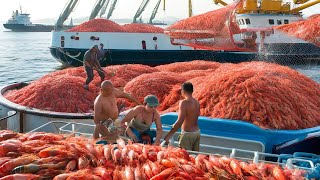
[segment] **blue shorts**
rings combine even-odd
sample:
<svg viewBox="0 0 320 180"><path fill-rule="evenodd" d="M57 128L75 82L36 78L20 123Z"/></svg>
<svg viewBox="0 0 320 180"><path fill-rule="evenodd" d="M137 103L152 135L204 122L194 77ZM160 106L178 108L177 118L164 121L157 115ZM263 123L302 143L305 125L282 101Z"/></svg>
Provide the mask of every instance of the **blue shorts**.
<svg viewBox="0 0 320 180"><path fill-rule="evenodd" d="M148 144L149 142L145 142L147 141L142 137L147 135L148 136L149 136L150 139L150 143L153 144L154 142L153 140L156 136L156 131L153 131L149 129L141 133L137 130L131 127L130 127L134 134L135 134L139 141L139 143Z"/></svg>

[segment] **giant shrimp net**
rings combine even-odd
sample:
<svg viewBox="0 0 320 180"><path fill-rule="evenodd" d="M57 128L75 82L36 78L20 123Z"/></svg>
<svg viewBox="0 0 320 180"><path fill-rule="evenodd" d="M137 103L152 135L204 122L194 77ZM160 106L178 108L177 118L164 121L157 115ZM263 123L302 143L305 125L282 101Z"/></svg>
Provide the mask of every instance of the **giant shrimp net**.
<svg viewBox="0 0 320 180"><path fill-rule="evenodd" d="M178 103L182 98L180 92L182 83L188 81L192 82L194 86L194 97L199 100L201 107L201 115L216 118L222 118L246 121L263 128L276 129L301 129L320 126L320 85L316 82L300 73L288 67L275 64L255 61L237 64L212 62L199 60L188 62L181 62L153 67L142 65L125 65L109 66L103 69L108 73L106 79L111 80L116 87L122 89L131 94L142 103L145 95L154 94L161 100L158 109L161 113L178 111ZM42 109L59 112L78 113L92 112L94 99L100 93L100 78L96 72L93 80L90 84L88 92L83 87L86 77L83 67L71 68L51 73L38 80L31 82L29 86L7 92L3 95L9 100L15 103L34 108ZM125 110L134 107L135 104L123 99L118 99L119 110Z"/></svg>

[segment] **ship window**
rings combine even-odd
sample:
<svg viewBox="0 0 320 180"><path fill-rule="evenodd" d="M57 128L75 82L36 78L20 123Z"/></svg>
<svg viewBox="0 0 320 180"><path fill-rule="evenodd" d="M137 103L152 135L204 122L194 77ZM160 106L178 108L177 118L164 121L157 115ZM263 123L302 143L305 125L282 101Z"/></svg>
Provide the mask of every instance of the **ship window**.
<svg viewBox="0 0 320 180"><path fill-rule="evenodd" d="M269 19L269 24L272 25L274 24L274 20L273 19Z"/></svg>
<svg viewBox="0 0 320 180"><path fill-rule="evenodd" d="M240 20L238 18L237 22L240 26L241 25Z"/></svg>
<svg viewBox="0 0 320 180"><path fill-rule="evenodd" d="M245 22L242 18L241 20L241 23L244 24L245 24Z"/></svg>
<svg viewBox="0 0 320 180"><path fill-rule="evenodd" d="M289 20L287 19L285 19L284 22L284 24L289 24Z"/></svg>
<svg viewBox="0 0 320 180"><path fill-rule="evenodd" d="M281 25L282 23L282 21L278 19L277 22L278 25Z"/></svg>
<svg viewBox="0 0 320 180"><path fill-rule="evenodd" d="M65 40L65 37L63 36L61 36L61 40Z"/></svg>
<svg viewBox="0 0 320 180"><path fill-rule="evenodd" d="M250 24L250 19L248 18L245 19L246 24Z"/></svg>

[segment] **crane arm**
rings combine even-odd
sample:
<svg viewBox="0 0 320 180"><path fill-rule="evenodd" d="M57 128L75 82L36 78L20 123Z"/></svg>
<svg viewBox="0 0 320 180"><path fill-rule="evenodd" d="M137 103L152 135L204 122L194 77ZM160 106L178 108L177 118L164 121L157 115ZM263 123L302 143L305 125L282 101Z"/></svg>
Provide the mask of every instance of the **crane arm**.
<svg viewBox="0 0 320 180"><path fill-rule="evenodd" d="M313 0L315 1L308 2L299 6L300 7L293 8L295 9L290 10L290 12L299 12L299 11L307 8L316 4L320 3L320 0Z"/></svg>
<svg viewBox="0 0 320 180"><path fill-rule="evenodd" d="M150 0L143 0L141 4L140 5L140 6L137 11L133 19L133 23L136 23L137 21L137 19L142 13L145 9Z"/></svg>
<svg viewBox="0 0 320 180"><path fill-rule="evenodd" d="M68 19L69 16L74 9L77 4L79 0L69 0L65 7L64 8L57 21L55 25L55 29L58 30L59 30L63 27L63 23L64 23L66 19Z"/></svg>
<svg viewBox="0 0 320 180"><path fill-rule="evenodd" d="M188 6L189 8L189 16L190 18L193 14L193 12L192 9L193 11L192 4L192 0L189 0Z"/></svg>
<svg viewBox="0 0 320 180"><path fill-rule="evenodd" d="M106 0L106 1L102 8L101 9L100 14L99 15L101 19L102 15L104 15L109 4L110 0Z"/></svg>
<svg viewBox="0 0 320 180"><path fill-rule="evenodd" d="M158 1L155 7L149 20L149 24L152 24L152 22L155 17L160 5L161 1L162 0L158 0Z"/></svg>
<svg viewBox="0 0 320 180"><path fill-rule="evenodd" d="M89 17L89 20L94 19L96 17L103 6L105 4L106 0L97 0L95 4Z"/></svg>
<svg viewBox="0 0 320 180"><path fill-rule="evenodd" d="M229 5L227 3L222 0L213 0L213 1L217 6L220 2L221 5L225 6Z"/></svg>
<svg viewBox="0 0 320 180"><path fill-rule="evenodd" d="M118 0L113 0L110 7L109 11L107 15L107 19L109 19L111 17L116 5L117 1Z"/></svg>

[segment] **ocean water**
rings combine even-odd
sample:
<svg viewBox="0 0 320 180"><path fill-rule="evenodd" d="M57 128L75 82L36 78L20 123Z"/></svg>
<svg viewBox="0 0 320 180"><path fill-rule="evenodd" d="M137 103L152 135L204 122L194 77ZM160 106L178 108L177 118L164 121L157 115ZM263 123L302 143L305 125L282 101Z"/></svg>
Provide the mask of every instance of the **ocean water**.
<svg viewBox="0 0 320 180"><path fill-rule="evenodd" d="M65 68L64 66L63 66L51 56L49 49L50 44L51 40L51 32L15 32L5 31L1 24L0 31L0 86L4 86L10 84L18 82L27 82L32 81L38 79L47 74L51 72ZM320 65L305 65L307 66L291 67L311 78L316 82L320 83Z"/></svg>

